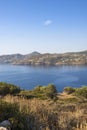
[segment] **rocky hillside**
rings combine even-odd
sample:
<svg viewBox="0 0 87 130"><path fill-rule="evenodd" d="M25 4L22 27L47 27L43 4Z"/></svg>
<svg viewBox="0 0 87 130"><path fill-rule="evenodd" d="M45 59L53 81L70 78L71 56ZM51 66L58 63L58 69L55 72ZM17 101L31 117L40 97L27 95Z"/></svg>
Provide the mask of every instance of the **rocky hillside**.
<svg viewBox="0 0 87 130"><path fill-rule="evenodd" d="M50 53L41 54L37 52L33 52L29 54L25 55L18 54L8 55L4 55L0 56L0 63L7 63L16 64L21 65L19 64L24 65L55 65L53 66L62 65L77 65L81 64L82 65L86 65L87 63L87 51L83 51L81 52L73 52L60 54L54 53L56 54L48 54Z"/></svg>
<svg viewBox="0 0 87 130"><path fill-rule="evenodd" d="M17 61L23 59L25 57L23 55L19 54L13 54L11 55L1 55L0 58L0 62L1 64L6 63L12 63L17 60Z"/></svg>

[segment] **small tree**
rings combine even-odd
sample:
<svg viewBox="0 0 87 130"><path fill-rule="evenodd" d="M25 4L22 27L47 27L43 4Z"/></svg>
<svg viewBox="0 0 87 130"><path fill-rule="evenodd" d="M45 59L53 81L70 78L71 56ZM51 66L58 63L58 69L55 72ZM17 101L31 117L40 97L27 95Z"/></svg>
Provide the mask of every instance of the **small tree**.
<svg viewBox="0 0 87 130"><path fill-rule="evenodd" d="M49 84L46 89L46 93L47 97L52 98L56 97L57 93L57 91L55 85L51 84Z"/></svg>

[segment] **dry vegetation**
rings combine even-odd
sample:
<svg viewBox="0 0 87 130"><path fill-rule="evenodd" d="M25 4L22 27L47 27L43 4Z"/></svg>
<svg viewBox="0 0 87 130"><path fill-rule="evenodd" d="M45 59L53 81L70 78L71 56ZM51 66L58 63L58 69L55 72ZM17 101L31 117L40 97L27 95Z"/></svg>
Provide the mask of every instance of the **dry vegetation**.
<svg viewBox="0 0 87 130"><path fill-rule="evenodd" d="M12 85L8 85L5 83L1 83L2 88L1 86L0 92L2 92L2 95L0 101L0 121L2 121L2 119L8 119L12 124L12 130L87 130L87 87L82 87L78 89L76 88L66 87L62 93L57 93L56 89L54 85L50 84L47 86L37 86L34 90L28 91L23 90L21 91L17 86L16 88ZM10 88L6 90L5 93L1 90L5 90L5 88Z"/></svg>
<svg viewBox="0 0 87 130"><path fill-rule="evenodd" d="M46 100L36 99L38 98L28 99L21 98L17 96L14 96L16 97L9 95L4 97L4 101L12 103L18 103L20 107L20 111L27 113L27 118L28 126L29 130L77 130L76 128L78 128L78 130L83 130L87 130L87 100L83 99L80 99L76 97L71 95L66 95L66 96L63 94L59 95L57 100L55 101L50 99Z"/></svg>

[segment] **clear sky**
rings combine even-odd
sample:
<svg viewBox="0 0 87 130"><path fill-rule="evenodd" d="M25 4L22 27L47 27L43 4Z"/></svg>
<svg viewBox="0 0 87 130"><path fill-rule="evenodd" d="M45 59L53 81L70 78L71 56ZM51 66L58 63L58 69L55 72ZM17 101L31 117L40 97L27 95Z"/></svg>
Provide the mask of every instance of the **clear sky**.
<svg viewBox="0 0 87 130"><path fill-rule="evenodd" d="M33 51L38 51L42 53L48 52L51 53L58 53L74 51L78 51L87 50L87 0L0 0L0 54L4 54L19 53L25 54L29 53Z"/></svg>

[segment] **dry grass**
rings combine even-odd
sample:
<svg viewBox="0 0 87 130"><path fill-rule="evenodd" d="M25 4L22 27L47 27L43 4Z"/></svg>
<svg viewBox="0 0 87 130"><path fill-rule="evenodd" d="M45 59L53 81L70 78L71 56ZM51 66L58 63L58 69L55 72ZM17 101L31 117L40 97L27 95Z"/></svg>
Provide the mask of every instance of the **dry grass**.
<svg viewBox="0 0 87 130"><path fill-rule="evenodd" d="M14 103L18 103L20 107L20 111L23 111L28 114L29 122L30 126L32 126L33 130L36 128L36 130L39 130L41 127L41 130L47 130L45 129L52 130L69 130L76 129L78 123L80 128L82 123L84 128L85 127L87 118L87 101L80 104L80 98L78 103L74 102L73 103L69 101L68 103L67 100L73 98L71 99L76 98L76 97L72 95L68 95L64 93L62 93L58 95L58 100L55 101L51 100L43 100L35 98L31 99L27 99L29 100L16 96L13 96L9 95L4 97L3 100L7 102ZM85 130L87 130L86 127ZM82 99L81 101L82 102Z"/></svg>

